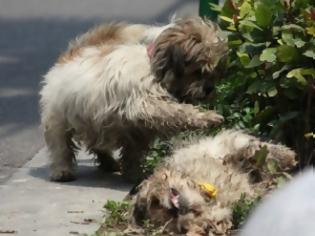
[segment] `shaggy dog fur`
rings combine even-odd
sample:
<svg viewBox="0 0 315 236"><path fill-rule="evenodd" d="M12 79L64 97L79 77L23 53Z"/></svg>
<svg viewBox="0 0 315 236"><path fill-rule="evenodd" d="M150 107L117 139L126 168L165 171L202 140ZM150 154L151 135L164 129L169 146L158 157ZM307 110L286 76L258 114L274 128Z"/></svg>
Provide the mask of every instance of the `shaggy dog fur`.
<svg viewBox="0 0 315 236"><path fill-rule="evenodd" d="M131 180L139 179L141 161L153 137L157 135L164 135L181 130L200 128L219 123L223 121L223 117L213 111L201 112L193 105L182 103L205 98L209 95L213 81L211 77L221 58L225 56L227 49L226 42L221 38L219 28L213 23L196 17L176 21L166 26L160 27L153 27L142 25L132 25L120 24L104 25L88 32L70 44L69 50L62 55L56 64L46 75L41 93L42 123L44 127L45 138L51 160L51 179L57 181L68 181L74 179L75 155L75 146L73 140L82 145L86 146L88 150L97 155L102 165L110 170L116 170L117 166L111 155L112 151L122 147L122 165L123 173Z"/></svg>
<svg viewBox="0 0 315 236"><path fill-rule="evenodd" d="M232 204L239 200L242 194L252 197L263 194L273 185L271 174L264 168L271 163L276 163L277 173L287 171L295 166L295 153L284 146L263 142L256 138L240 131L226 130L213 137L202 139L197 143L178 150L147 179L138 188L138 192L133 198L132 220L133 224L140 225L147 219L157 226L164 226L166 230L177 234L194 235L226 235L232 226L232 216L231 212ZM211 198L199 185L203 183L210 183L217 187L218 192L215 199ZM255 158L262 151L266 151L266 163L262 166L258 166ZM258 171L261 179L257 181L250 178L248 171L250 167Z"/></svg>

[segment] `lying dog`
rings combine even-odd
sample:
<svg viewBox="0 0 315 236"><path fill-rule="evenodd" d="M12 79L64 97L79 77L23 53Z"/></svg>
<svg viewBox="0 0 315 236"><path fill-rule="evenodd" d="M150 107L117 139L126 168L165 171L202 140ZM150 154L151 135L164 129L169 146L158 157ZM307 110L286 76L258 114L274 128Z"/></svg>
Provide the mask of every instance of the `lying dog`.
<svg viewBox="0 0 315 236"><path fill-rule="evenodd" d="M74 179L75 155L76 146L73 141L86 146L89 151L97 155L102 165L109 170L117 170L117 166L111 155L112 151L122 147L122 165L123 173L129 181L139 179L141 161L152 139L158 135L165 135L186 129L192 129L201 128L222 122L224 118L213 111L203 112L193 105L183 103L199 99L206 98L211 91L213 73L221 58L226 55L227 49L225 40L221 38L220 31L214 23L196 17L178 20L166 26L160 27L152 27L140 25L113 24L101 26L85 34L70 44L70 49L60 57L55 65L45 76L44 85L41 91L41 115L45 138L51 160L51 179L57 181L69 181Z"/></svg>
<svg viewBox="0 0 315 236"><path fill-rule="evenodd" d="M296 164L294 152L284 146L260 141L260 140L241 131L226 130L213 137L202 139L197 143L175 151L173 155L169 158L146 180L138 188L138 192L133 198L132 223L141 226L146 219L156 226L163 226L167 232L189 235L226 235L232 226L232 205L239 200L243 193L249 198L264 194L274 185L272 175L266 168L272 163L276 174L288 171ZM253 180L247 172L251 169L258 171L261 178ZM264 161L258 161L254 158L258 155L262 158L263 151L265 155Z"/></svg>

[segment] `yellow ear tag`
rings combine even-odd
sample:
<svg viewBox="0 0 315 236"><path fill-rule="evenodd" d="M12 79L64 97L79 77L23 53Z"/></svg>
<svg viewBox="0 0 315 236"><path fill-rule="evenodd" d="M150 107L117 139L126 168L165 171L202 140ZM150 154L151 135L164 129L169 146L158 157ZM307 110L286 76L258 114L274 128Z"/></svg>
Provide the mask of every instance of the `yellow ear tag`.
<svg viewBox="0 0 315 236"><path fill-rule="evenodd" d="M216 197L217 193L217 188L213 185L209 183L201 183L203 184L199 184L199 187L208 194L209 197L214 198Z"/></svg>

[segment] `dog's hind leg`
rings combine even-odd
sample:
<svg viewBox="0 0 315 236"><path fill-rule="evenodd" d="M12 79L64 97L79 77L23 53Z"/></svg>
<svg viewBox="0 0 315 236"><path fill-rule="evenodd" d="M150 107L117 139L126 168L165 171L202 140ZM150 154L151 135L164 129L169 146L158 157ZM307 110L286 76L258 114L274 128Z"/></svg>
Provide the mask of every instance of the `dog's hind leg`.
<svg viewBox="0 0 315 236"><path fill-rule="evenodd" d="M74 171L75 167L75 162L74 145L72 141L72 131L67 129L65 122L55 115L54 117L50 118L48 122L43 122L44 126L44 133L45 139L48 149L51 162L51 173L50 178L54 181L58 181L62 182L71 181L75 179Z"/></svg>
<svg viewBox="0 0 315 236"><path fill-rule="evenodd" d="M115 160L112 156L110 151L104 150L93 150L93 153L95 153L97 157L97 162L99 165L99 167L100 169L105 171L106 172L113 172L118 171L120 170L120 166L118 161Z"/></svg>
<svg viewBox="0 0 315 236"><path fill-rule="evenodd" d="M137 183L142 180L144 176L143 173L142 167L144 160L145 156L149 148L149 146L152 140L152 135L144 135L143 133L133 132L132 130L123 142L122 147L122 172L125 179L129 182L133 183Z"/></svg>
<svg viewBox="0 0 315 236"><path fill-rule="evenodd" d="M233 130L227 130L217 135L214 139L214 143L218 144L219 146L222 145L221 149L223 150L226 156L225 161L230 162L244 170L252 170L254 169L260 172L266 172L267 176L269 172L265 171L266 167L271 165L275 167L277 172L280 172L292 170L296 164L296 155L294 151L283 145L279 144L274 144L269 142L265 142L253 136L247 134L241 131Z"/></svg>

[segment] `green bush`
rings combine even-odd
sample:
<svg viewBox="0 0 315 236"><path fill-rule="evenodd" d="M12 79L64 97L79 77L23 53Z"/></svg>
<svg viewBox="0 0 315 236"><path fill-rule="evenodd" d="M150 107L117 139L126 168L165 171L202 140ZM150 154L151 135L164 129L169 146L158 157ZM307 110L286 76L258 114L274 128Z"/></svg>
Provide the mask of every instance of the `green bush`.
<svg viewBox="0 0 315 236"><path fill-rule="evenodd" d="M246 128L258 134L278 140L294 148L299 154L301 167L313 162L312 154L314 149L315 109L314 103L315 81L315 0L227 0L222 8L212 5L213 9L219 11L220 26L227 32L230 51L230 55L224 80L218 83L216 91L216 98L213 102L214 107L225 116L226 120L224 126Z"/></svg>

